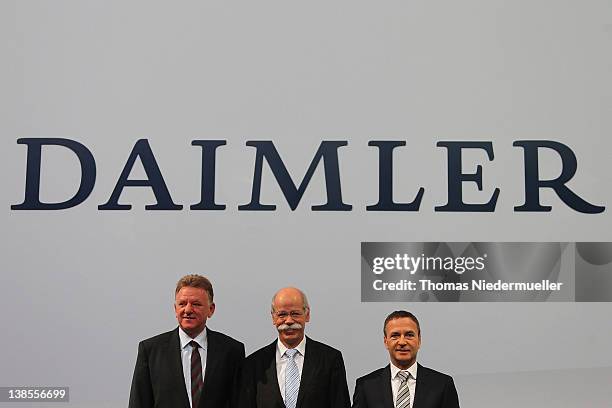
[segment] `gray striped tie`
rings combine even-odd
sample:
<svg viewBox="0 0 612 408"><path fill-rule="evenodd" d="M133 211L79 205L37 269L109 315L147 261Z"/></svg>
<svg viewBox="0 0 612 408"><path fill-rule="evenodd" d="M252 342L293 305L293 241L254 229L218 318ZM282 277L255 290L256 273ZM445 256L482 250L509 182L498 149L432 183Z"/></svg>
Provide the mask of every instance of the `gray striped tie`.
<svg viewBox="0 0 612 408"><path fill-rule="evenodd" d="M288 349L285 353L288 359L286 366L285 377L285 404L286 408L296 408L300 382L300 376L298 368L294 358L298 351L295 349Z"/></svg>
<svg viewBox="0 0 612 408"><path fill-rule="evenodd" d="M408 385L408 380L411 374L407 371L399 371L397 376L401 381L397 396L395 408L410 408L410 391Z"/></svg>

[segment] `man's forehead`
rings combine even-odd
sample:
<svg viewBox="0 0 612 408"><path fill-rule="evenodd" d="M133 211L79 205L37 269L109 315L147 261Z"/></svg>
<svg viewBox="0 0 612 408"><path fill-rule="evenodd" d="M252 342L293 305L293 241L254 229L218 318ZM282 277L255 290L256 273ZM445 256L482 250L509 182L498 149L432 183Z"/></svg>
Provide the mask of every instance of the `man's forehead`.
<svg viewBox="0 0 612 408"><path fill-rule="evenodd" d="M288 301L290 300L283 302L274 302L274 309L279 310L277 311L284 310L288 310L286 311L295 310L302 310L302 302L300 301Z"/></svg>
<svg viewBox="0 0 612 408"><path fill-rule="evenodd" d="M393 331L408 330L416 330L418 329L415 321L408 317L400 317L402 318L391 319L387 324L387 329Z"/></svg>
<svg viewBox="0 0 612 408"><path fill-rule="evenodd" d="M181 288L176 294L176 298L197 298L207 296L207 294L205 290L201 288L193 287L186 287L188 286Z"/></svg>

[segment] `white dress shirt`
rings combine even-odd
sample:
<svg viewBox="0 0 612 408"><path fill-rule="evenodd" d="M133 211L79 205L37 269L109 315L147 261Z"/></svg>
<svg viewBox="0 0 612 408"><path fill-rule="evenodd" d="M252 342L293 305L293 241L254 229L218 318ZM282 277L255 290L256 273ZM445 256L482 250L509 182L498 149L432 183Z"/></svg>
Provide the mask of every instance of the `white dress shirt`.
<svg viewBox="0 0 612 408"><path fill-rule="evenodd" d="M410 393L410 407L412 407L414 402L414 398L416 390L417 366L416 360L415 363L408 368L407 370L403 370L397 367L391 362L390 366L391 372L391 385L392 389L394 406L396 405L397 401L396 401L401 382L401 378L396 375L401 371L407 371L411 374L408 379L408 386Z"/></svg>
<svg viewBox="0 0 612 408"><path fill-rule="evenodd" d="M206 366L207 346L207 333L206 326L200 334L193 339L188 335L179 326L179 333L181 352L181 356L184 379L190 406L193 405L191 393L191 358L193 347L189 343L194 340L200 347L199 352L202 365L202 379L204 383L205 370Z"/></svg>
<svg viewBox="0 0 612 408"><path fill-rule="evenodd" d="M284 353L289 349L280 340L277 340L276 359L276 366L278 382L281 395L285 402L285 377L287 362L289 358ZM294 360L296 363L300 377L301 379L303 365L304 363L306 338L305 335L303 339L295 348L298 352L294 355Z"/></svg>

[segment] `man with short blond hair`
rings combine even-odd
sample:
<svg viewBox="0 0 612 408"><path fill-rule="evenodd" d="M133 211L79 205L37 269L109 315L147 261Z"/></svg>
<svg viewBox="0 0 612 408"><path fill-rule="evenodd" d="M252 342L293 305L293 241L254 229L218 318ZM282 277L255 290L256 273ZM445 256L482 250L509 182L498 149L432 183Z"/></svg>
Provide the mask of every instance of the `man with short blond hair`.
<svg viewBox="0 0 612 408"><path fill-rule="evenodd" d="M211 303L213 302L214 293L212 285L209 279L203 276L196 274L190 274L184 276L177 282L175 291L175 295L184 287L191 287L204 289L208 296Z"/></svg>
<svg viewBox="0 0 612 408"><path fill-rule="evenodd" d="M350 408L350 402L343 359L340 351L305 336L305 326L310 320L310 308L306 296L300 289L289 287L278 290L272 300L271 317L279 337L271 344L253 353L246 359L241 390L241 408Z"/></svg>
<svg viewBox="0 0 612 408"><path fill-rule="evenodd" d="M208 329L206 325L208 319L214 314L215 308L212 285L208 279L199 275L185 275L176 284L174 309L179 326L175 329L143 341L139 344L138 353L130 394L129 408L146 408L161 407L184 408L227 408L235 405L239 374L245 354L244 345L228 336Z"/></svg>

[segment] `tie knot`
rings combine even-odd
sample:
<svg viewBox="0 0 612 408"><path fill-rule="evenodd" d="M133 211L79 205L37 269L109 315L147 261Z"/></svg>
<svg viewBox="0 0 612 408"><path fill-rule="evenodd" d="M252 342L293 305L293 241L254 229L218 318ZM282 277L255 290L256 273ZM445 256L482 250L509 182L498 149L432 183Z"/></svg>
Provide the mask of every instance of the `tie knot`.
<svg viewBox="0 0 612 408"><path fill-rule="evenodd" d="M188 344L194 349L198 349L200 347L198 343L194 341L192 341Z"/></svg>
<svg viewBox="0 0 612 408"><path fill-rule="evenodd" d="M407 379L410 377L410 373L407 371L400 371L397 373L397 377L403 382L408 380Z"/></svg>
<svg viewBox="0 0 612 408"><path fill-rule="evenodd" d="M288 349L287 351L286 349L285 355L290 358L293 359L298 352L298 350L296 349Z"/></svg>

